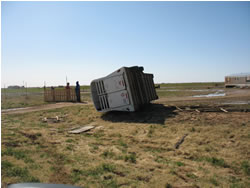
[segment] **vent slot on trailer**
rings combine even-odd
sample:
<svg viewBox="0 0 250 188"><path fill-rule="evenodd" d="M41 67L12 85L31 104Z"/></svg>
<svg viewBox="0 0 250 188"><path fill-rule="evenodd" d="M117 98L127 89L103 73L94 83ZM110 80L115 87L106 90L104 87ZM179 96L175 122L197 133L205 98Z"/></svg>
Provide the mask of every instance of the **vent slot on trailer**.
<svg viewBox="0 0 250 188"><path fill-rule="evenodd" d="M102 110L110 108L110 106L108 100L107 95L102 95L100 96L99 97L100 104L101 110Z"/></svg>
<svg viewBox="0 0 250 188"><path fill-rule="evenodd" d="M107 97L106 91L105 89L103 80L99 80L95 82L96 89L98 97L99 108L100 110L104 110L110 108L110 107Z"/></svg>
<svg viewBox="0 0 250 188"><path fill-rule="evenodd" d="M106 93L105 90L103 80L99 80L101 81L97 81L95 82L98 95L100 95Z"/></svg>

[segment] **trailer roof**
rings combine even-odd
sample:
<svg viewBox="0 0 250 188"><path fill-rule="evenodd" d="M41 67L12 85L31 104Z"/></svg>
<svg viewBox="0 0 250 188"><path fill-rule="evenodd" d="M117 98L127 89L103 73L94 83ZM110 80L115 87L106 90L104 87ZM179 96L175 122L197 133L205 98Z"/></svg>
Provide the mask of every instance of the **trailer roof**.
<svg viewBox="0 0 250 188"><path fill-rule="evenodd" d="M246 73L241 73L235 74L227 75L227 77L241 77L250 76L250 72Z"/></svg>

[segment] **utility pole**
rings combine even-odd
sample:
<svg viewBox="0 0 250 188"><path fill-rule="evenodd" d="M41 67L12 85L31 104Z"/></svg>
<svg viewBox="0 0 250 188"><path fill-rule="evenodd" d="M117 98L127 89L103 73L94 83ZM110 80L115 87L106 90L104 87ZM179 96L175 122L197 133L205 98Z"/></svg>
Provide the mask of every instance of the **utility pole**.
<svg viewBox="0 0 250 188"><path fill-rule="evenodd" d="M5 100L7 99L6 92L6 87L4 83L4 88Z"/></svg>
<svg viewBox="0 0 250 188"><path fill-rule="evenodd" d="M43 95L44 95L44 101L47 101L45 99L46 99L45 95L46 97L46 81L44 81L44 90L42 91L44 91Z"/></svg>
<svg viewBox="0 0 250 188"><path fill-rule="evenodd" d="M26 87L26 99L27 97L27 82L25 83Z"/></svg>
<svg viewBox="0 0 250 188"><path fill-rule="evenodd" d="M22 92L19 94L24 95L25 93L25 84L23 80L23 90L22 88L20 92Z"/></svg>

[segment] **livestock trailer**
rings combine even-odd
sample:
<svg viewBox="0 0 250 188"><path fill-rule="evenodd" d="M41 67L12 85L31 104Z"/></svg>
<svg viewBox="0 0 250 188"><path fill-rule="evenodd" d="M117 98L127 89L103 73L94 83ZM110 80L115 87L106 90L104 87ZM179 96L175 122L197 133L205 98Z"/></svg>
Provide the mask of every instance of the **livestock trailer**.
<svg viewBox="0 0 250 188"><path fill-rule="evenodd" d="M225 87L250 87L250 73L243 73L239 74L233 74L225 77Z"/></svg>
<svg viewBox="0 0 250 188"><path fill-rule="evenodd" d="M91 83L91 89L92 99L95 107L97 111L103 112L112 111L128 111L132 112L138 110L141 106L145 104L150 103L150 101L158 99L156 92L154 83L153 78L153 74L143 73L144 67L133 66L135 67L123 67L105 77L93 80Z"/></svg>

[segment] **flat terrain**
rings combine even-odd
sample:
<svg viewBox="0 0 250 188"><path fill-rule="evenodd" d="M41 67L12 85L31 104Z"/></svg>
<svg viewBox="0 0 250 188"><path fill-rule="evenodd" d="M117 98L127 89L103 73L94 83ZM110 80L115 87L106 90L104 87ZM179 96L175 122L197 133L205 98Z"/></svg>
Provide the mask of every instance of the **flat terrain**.
<svg viewBox="0 0 250 188"><path fill-rule="evenodd" d="M87 103L45 104L41 102L38 106L32 103L28 105L18 107L26 107L37 106L27 109L35 109L30 111L26 109L2 111L2 187L9 183L28 182L60 183L76 185L83 187L224 187L250 187L250 89L224 89L221 83L211 83L199 84L161 84L161 88L156 90L160 98L149 105L145 106L141 111L134 113L117 112L101 113L95 111L90 99L90 94L86 92L83 98ZM80 126L91 125L97 127L85 133L71 134L67 131ZM224 94L226 96L208 97L204 96L211 93ZM12 101L12 107L16 108L21 99L16 99L17 103ZM193 97L191 96L204 95L203 97ZM174 146L179 142L178 149ZM2 100L2 105L7 103Z"/></svg>

